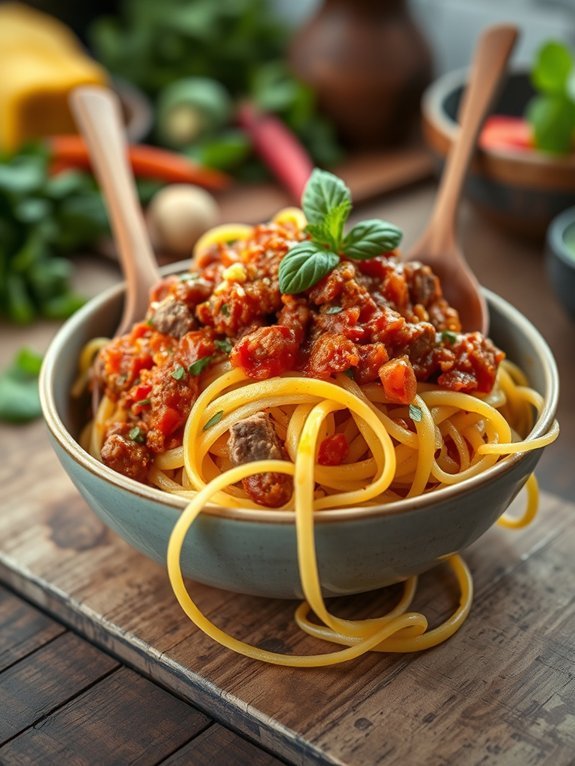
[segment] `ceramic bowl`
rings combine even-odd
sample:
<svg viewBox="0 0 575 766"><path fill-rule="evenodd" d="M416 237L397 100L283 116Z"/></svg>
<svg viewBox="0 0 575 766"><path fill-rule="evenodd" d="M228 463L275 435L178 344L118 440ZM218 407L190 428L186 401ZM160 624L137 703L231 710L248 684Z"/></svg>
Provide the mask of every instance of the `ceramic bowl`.
<svg viewBox="0 0 575 766"><path fill-rule="evenodd" d="M551 220L564 209L575 204L575 154L560 157L536 151L494 149L486 150L480 149L476 153L467 178L465 190L467 196L483 213L500 226L515 233L542 239ZM427 143L434 153L440 169L458 129L457 116L462 95L465 89L467 70L459 70L442 76L429 87L422 100L423 131ZM491 110L492 114L523 116L526 105L534 94L527 71L515 71L509 75Z"/></svg>
<svg viewBox="0 0 575 766"><path fill-rule="evenodd" d="M423 496L378 507L323 511L317 515L316 540L321 579L326 595L353 594L385 586L431 568L443 558L470 545L494 523L522 487L540 457L540 450L511 457L464 483ZM40 388L43 411L55 450L66 472L98 517L134 547L159 563L165 563L168 538L185 501L119 475L87 454L75 441L82 422L69 392L76 373L77 360L82 346L91 338L112 333L120 315L124 287L118 286L91 301L62 326L47 352L41 373ZM182 556L183 572L194 580L228 590L269 597L301 597L293 514L276 511L228 509L215 506L206 508L188 534ZM537 330L509 304L496 295L486 292L491 314L492 338L526 371L533 386L543 394L546 403L533 431L533 436L545 434L553 423L558 397L558 375L551 352ZM182 264L170 266L169 272L183 270Z"/></svg>
<svg viewBox="0 0 575 766"><path fill-rule="evenodd" d="M569 315L575 320L575 207L566 210L552 221L547 234L546 261L547 272L551 283L560 301Z"/></svg>

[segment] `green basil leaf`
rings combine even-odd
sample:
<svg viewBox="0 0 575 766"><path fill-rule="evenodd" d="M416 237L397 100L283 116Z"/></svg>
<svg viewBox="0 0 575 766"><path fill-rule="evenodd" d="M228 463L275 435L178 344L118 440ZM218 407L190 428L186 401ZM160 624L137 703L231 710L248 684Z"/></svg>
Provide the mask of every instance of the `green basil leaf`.
<svg viewBox="0 0 575 766"><path fill-rule="evenodd" d="M575 127L575 104L562 96L540 96L535 97L528 105L527 116L532 127L536 146L541 150L557 154L569 153L572 149L573 135Z"/></svg>
<svg viewBox="0 0 575 766"><path fill-rule="evenodd" d="M565 94L569 76L573 67L573 59L567 46L561 42L551 41L542 46L538 51L532 72L532 81L535 88L549 95L561 95Z"/></svg>
<svg viewBox="0 0 575 766"><path fill-rule="evenodd" d="M213 415L205 424L203 427L203 431L207 430L218 423L219 423L223 416L224 412L222 409Z"/></svg>
<svg viewBox="0 0 575 766"><path fill-rule="evenodd" d="M144 443L145 439L144 435L139 427L135 426L130 430L128 435L131 440L137 443Z"/></svg>
<svg viewBox="0 0 575 766"><path fill-rule="evenodd" d="M212 360L212 356L207 356L197 360L188 367L189 373L193 376L197 376L209 365Z"/></svg>
<svg viewBox="0 0 575 766"><path fill-rule="evenodd" d="M411 404L409 406L409 415L412 420L416 422L421 422L423 416L421 408L415 405Z"/></svg>
<svg viewBox="0 0 575 766"><path fill-rule="evenodd" d="M300 293L311 287L335 268L339 262L339 257L334 253L322 249L312 242L306 241L297 244L286 254L280 263L279 270L279 289L284 294L295 294Z"/></svg>
<svg viewBox="0 0 575 766"><path fill-rule="evenodd" d="M456 342L458 337L457 333L449 331L441 331L441 340L451 345L452 345Z"/></svg>
<svg viewBox="0 0 575 766"><path fill-rule="evenodd" d="M227 354L231 353L232 349L233 349L233 345L229 339L227 338L221 340L217 339L213 342L217 349Z"/></svg>
<svg viewBox="0 0 575 766"><path fill-rule="evenodd" d="M343 181L331 173L315 168L307 183L302 196L302 208L309 223L313 224L322 223L331 210L347 202L351 207L351 194L349 189Z"/></svg>
<svg viewBox="0 0 575 766"><path fill-rule="evenodd" d="M171 377L176 380L178 381L182 379L183 378L185 374L185 370L183 366L182 365L178 365L171 373Z"/></svg>
<svg viewBox="0 0 575 766"><path fill-rule="evenodd" d="M351 230L344 239L343 248L346 257L357 260L365 260L393 250L400 244L403 235L402 231L390 223L377 219L370 219L357 224Z"/></svg>

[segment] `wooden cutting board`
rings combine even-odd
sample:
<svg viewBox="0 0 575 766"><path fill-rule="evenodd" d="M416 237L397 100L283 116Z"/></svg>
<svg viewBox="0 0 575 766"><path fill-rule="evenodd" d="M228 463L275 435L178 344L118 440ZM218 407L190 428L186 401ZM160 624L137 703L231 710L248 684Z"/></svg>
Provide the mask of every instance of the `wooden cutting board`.
<svg viewBox="0 0 575 766"><path fill-rule="evenodd" d="M575 718L573 565L575 548L575 505L545 494L541 516L522 533L493 528L465 554L475 579L476 595L472 613L462 630L443 646L418 655L369 655L352 663L328 669L301 670L271 667L234 655L208 639L187 621L174 599L164 569L131 549L93 515L63 472L51 450L42 422L18 428L0 428L0 483L2 490L0 521L0 579L127 663L278 754L297 764L489 764L568 766L575 751ZM191 585L199 606L219 625L247 641L280 651L319 652L323 646L298 632L291 621L296 602L257 599ZM415 606L425 612L433 625L453 609L455 596L450 576L441 568L422 577ZM386 593L339 601L335 609L341 615L378 614L397 597L397 588Z"/></svg>

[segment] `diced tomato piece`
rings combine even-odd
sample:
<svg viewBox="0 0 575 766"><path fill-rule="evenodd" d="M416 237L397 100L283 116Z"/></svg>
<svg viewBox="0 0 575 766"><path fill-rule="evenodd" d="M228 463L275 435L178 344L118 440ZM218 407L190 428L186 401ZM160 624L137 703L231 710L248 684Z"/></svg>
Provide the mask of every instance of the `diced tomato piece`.
<svg viewBox="0 0 575 766"><path fill-rule="evenodd" d="M379 376L383 386L384 392L389 401L398 404L408 404L412 402L417 392L417 382L414 370L407 356L392 359L384 364L379 371Z"/></svg>
<svg viewBox="0 0 575 766"><path fill-rule="evenodd" d="M531 127L527 121L521 117L515 117L503 115L493 115L487 118L481 133L479 141L480 147L485 150L496 149L507 149L530 150L534 147L533 133Z"/></svg>
<svg viewBox="0 0 575 766"><path fill-rule="evenodd" d="M336 433L323 439L319 446L318 457L318 464L326 466L334 466L342 464L348 455L349 447L346 437L343 433Z"/></svg>
<svg viewBox="0 0 575 766"><path fill-rule="evenodd" d="M279 375L293 368L298 346L294 332L288 327L277 325L262 327L243 337L234 347L230 357L232 364L243 369L248 376L257 380L261 380Z"/></svg>
<svg viewBox="0 0 575 766"><path fill-rule="evenodd" d="M166 436L172 433L179 427L184 419L176 409L168 406L162 408L161 412L159 413L154 426Z"/></svg>

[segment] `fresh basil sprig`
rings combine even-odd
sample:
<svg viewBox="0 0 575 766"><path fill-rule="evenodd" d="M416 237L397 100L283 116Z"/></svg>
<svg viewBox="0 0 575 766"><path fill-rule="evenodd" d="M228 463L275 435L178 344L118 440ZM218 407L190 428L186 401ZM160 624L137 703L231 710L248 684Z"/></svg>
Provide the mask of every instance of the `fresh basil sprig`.
<svg viewBox="0 0 575 766"><path fill-rule="evenodd" d="M279 290L285 294L301 293L317 283L337 266L342 256L355 260L366 260L395 249L401 243L402 231L390 223L377 219L371 219L357 224L345 235L344 228L352 207L350 190L341 179L326 171L315 169L311 175L302 195L302 208L308 222L306 231L312 239L297 243L291 248L281 261L279 269Z"/></svg>

